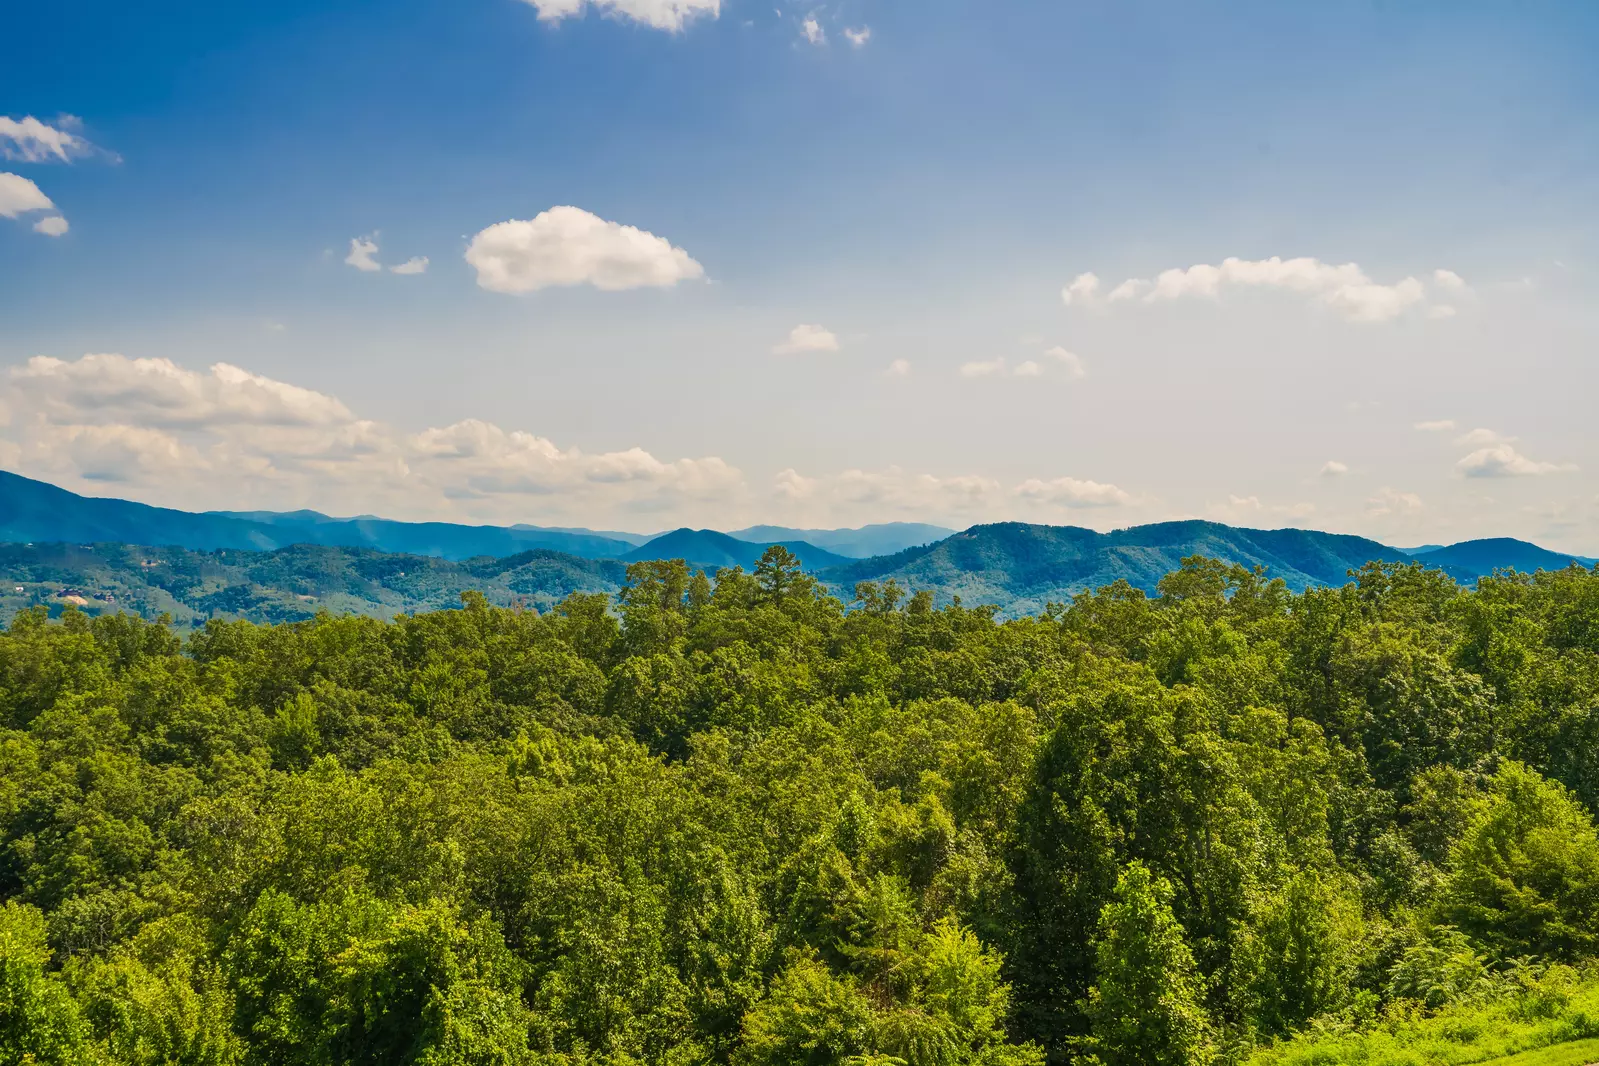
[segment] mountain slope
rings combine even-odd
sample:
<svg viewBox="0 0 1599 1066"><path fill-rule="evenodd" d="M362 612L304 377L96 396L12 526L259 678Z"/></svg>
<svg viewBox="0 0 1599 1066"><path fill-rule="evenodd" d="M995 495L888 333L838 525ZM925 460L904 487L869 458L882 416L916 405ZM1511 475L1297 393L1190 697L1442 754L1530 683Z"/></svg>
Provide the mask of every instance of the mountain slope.
<svg viewBox="0 0 1599 1066"><path fill-rule="evenodd" d="M1551 551L1527 542L1511 538L1490 538L1468 541L1413 553L1415 558L1428 565L1446 568L1458 577L1463 575L1482 576L1490 574L1497 569L1512 569L1527 573L1543 570L1563 569L1574 563L1583 566L1593 566L1593 560Z"/></svg>
<svg viewBox="0 0 1599 1066"><path fill-rule="evenodd" d="M809 571L847 563L852 560L804 542L755 542L742 540L717 531L682 528L665 534L622 556L624 562L666 559L684 559L693 567L708 569L739 566L752 571L756 562L770 544L779 543L798 557Z"/></svg>
<svg viewBox="0 0 1599 1066"><path fill-rule="evenodd" d="M1050 601L1064 601L1077 592L1122 580L1151 593L1162 575L1178 568L1183 557L1199 554L1249 566L1262 565L1297 591L1311 585L1342 583L1347 571L1375 559L1405 561L1405 554L1364 538L1302 530L1249 530L1196 520L1140 526L1105 534L1078 527L1057 527L1011 523L976 526L936 544L825 570L820 576L845 594L855 581L893 578L912 589L932 589L942 599L959 594L967 604L997 603L1007 615L1034 613Z"/></svg>
<svg viewBox="0 0 1599 1066"><path fill-rule="evenodd" d="M272 622L309 618L320 610L384 616L459 606L462 591L479 590L493 603L549 608L572 592L614 593L623 582L625 566L617 561L587 560L555 552L533 551L499 559L481 558L463 562L342 547L302 545L265 552L233 550L200 552L173 547L154 548L117 544L0 544L0 621L6 622L20 608L45 605L56 614L70 603L92 612L127 610L152 618L166 612L178 624L197 624L210 617L240 617Z"/></svg>
<svg viewBox="0 0 1599 1066"><path fill-rule="evenodd" d="M406 523L374 518L338 519L312 512L192 513L109 498L85 497L39 481L0 471L0 540L14 542L117 543L183 547L195 550L237 549L270 550L299 543L368 548L461 560L486 555L503 557L531 550L554 550L590 558L617 557L633 549L631 543L594 534L523 527L470 526L445 523Z"/></svg>
<svg viewBox="0 0 1599 1066"><path fill-rule="evenodd" d="M737 539L764 544L795 542L804 542L845 557L861 559L898 552L910 547L919 546L945 539L955 533L954 529L922 523L891 522L846 529L804 529L767 525L759 525L729 532Z"/></svg>

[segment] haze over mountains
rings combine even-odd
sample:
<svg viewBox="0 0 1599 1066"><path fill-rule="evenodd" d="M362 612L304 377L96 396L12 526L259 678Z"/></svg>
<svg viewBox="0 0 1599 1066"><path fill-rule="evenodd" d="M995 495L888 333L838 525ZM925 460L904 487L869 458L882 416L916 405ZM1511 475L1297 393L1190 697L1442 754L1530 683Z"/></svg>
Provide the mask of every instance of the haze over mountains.
<svg viewBox="0 0 1599 1066"><path fill-rule="evenodd" d="M629 562L679 558L705 571L737 566L750 571L768 544L781 544L845 600L857 581L893 579L909 589L931 589L939 602L995 605L1007 616L1031 614L1080 592L1122 581L1148 592L1186 556L1199 554L1266 570L1295 589L1343 582L1348 572L1374 560L1424 562L1465 583L1502 567L1530 571L1595 563L1504 537L1402 551L1362 537L1295 529L1255 530L1196 520L1159 523L1104 533L1078 527L996 523L955 533L936 526L897 522L842 531L759 526L728 533L684 528L653 537L586 530L399 522L367 516L343 520L312 512L183 512L119 500L83 497L43 483L0 471L0 620L31 604L171 615L179 623L224 616L286 621L326 610L389 615L453 606L466 589L481 590L492 602L548 608L571 592L615 592ZM890 548L868 557L850 556L875 546Z"/></svg>

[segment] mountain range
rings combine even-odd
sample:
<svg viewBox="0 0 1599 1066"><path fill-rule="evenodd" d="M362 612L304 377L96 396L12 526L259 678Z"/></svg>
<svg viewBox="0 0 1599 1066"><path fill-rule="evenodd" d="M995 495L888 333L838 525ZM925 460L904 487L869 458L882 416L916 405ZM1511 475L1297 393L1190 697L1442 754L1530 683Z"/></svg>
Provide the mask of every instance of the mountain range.
<svg viewBox="0 0 1599 1066"><path fill-rule="evenodd" d="M180 547L207 551L221 549L269 550L299 544L365 548L461 561L482 556L502 557L532 550L558 551L588 559L637 558L637 550L661 536L527 525L502 527L433 522L403 522L368 516L337 518L314 512L223 511L192 513L111 498L85 497L46 483L0 470L0 542L120 543ZM948 536L953 530L911 523L892 523L846 530L789 530L771 526L690 540L683 529L669 533L672 555L659 549L643 558L682 557L699 566L747 565L748 550L729 546L721 537L748 544L784 543L816 566L893 551ZM798 534L814 534L823 544Z"/></svg>
<svg viewBox="0 0 1599 1066"><path fill-rule="evenodd" d="M1186 556L1198 554L1265 569L1295 589L1343 582L1348 572L1374 560L1421 562L1465 583L1498 569L1545 570L1596 563L1507 537L1401 550L1361 537L1298 529L1255 530L1196 520L1159 523L1103 533L1084 528L1010 523L978 525L956 534L935 526L899 522L838 531L759 526L728 533L684 528L651 537L568 528L475 526L400 522L365 516L340 520L315 512L184 512L125 501L80 496L42 482L0 472L0 620L29 605L170 614L179 623L216 616L287 620L326 610L389 615L454 606L467 588L482 591L492 602L545 608L572 592L615 592L629 562L680 558L706 571L738 565L749 571L768 544L781 544L846 600L858 581L892 579L911 589L930 589L941 603L958 596L968 605L995 604L1007 616L1031 614L1082 591L1122 580L1148 592ZM894 549L863 558L849 556L875 544Z"/></svg>

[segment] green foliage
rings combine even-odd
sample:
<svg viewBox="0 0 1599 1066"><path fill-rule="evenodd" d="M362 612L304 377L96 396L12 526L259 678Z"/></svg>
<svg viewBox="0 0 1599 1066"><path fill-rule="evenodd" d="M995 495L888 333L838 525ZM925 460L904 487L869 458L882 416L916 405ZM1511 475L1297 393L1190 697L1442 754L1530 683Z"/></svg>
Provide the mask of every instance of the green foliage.
<svg viewBox="0 0 1599 1066"><path fill-rule="evenodd" d="M1172 888L1138 861L1127 865L1099 919L1095 949L1095 979L1087 1003L1094 1054L1108 1066L1195 1066L1211 1059L1209 1021L1201 1005L1203 990L1181 928L1171 911Z"/></svg>
<svg viewBox="0 0 1599 1066"><path fill-rule="evenodd" d="M1590 806L1599 782L1599 573L1501 575L1470 592L1415 566L1370 564L1345 585L1297 594L1257 569L1188 556L1151 596L1125 581L1011 621L888 580L862 580L850 605L832 597L779 546L743 569L707 575L678 562L636 562L615 600L598 590L519 610L498 583L446 610L382 619L323 615L272 625L213 619L179 639L168 626L112 613L19 613L0 642L0 1063L331 1064L1034 1066L1095 1058L1107 1066L1269 1059L1461 1064L1587 1035L1599 1014L1591 968L1599 951L1599 846Z"/></svg>

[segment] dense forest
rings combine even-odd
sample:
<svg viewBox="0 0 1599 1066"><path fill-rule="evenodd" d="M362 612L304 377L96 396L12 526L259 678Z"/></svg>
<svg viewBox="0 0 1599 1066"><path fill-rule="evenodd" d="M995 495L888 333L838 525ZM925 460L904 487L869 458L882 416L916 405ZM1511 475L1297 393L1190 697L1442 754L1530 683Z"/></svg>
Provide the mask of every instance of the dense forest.
<svg viewBox="0 0 1599 1066"><path fill-rule="evenodd" d="M1599 947L1599 568L1488 576L1470 590L1416 564L1368 564L1341 586L1294 592L1258 571L1194 556L1147 594L1121 582L1017 620L883 582L862 582L844 603L775 547L753 569L706 575L678 562L634 563L619 594L575 594L547 610L501 608L468 593L462 608L387 620L326 615L276 626L215 619L189 633L121 614L20 612L0 639L0 1063L730 1065L1201 1066L1206 1063L1376 1061L1373 1041L1501 1039L1506 1051L1599 1035L1599 996L1588 968Z"/></svg>

